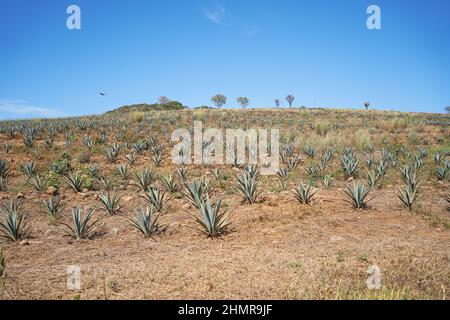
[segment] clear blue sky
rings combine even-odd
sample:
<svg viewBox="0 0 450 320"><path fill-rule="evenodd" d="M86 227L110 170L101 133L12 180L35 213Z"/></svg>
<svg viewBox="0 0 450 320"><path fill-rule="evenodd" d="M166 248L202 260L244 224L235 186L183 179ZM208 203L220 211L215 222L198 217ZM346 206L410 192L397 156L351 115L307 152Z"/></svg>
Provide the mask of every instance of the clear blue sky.
<svg viewBox="0 0 450 320"><path fill-rule="evenodd" d="M192 107L211 104L210 97L216 93L224 93L228 98L227 108L236 107L236 97L244 95L250 99L252 107L272 106L274 98L280 98L286 107L285 96L291 92L297 97L294 105L361 108L364 101L369 100L374 108L408 111L441 112L450 104L450 0L375 0L371 1L355 0L304 1L298 0L88 0L0 0L0 118L97 114L125 104L156 101L158 96L165 95ZM66 25L66 9L71 3L81 7L81 30L67 30ZM371 4L379 5L382 13L382 30L367 30L367 7ZM108 93L105 97L99 96L98 91Z"/></svg>

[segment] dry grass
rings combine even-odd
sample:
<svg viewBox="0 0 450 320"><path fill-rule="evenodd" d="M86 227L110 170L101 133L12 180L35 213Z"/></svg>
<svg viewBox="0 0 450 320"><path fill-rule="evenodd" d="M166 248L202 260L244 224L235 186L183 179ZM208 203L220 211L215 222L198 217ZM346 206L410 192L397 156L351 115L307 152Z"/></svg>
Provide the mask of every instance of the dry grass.
<svg viewBox="0 0 450 320"><path fill-rule="evenodd" d="M121 181L115 172L116 165L125 162L123 151L117 164L110 165L101 154L103 146L97 145L88 163L80 164L77 159L85 149L82 144L82 135L98 136L97 126L82 132L72 127L77 138L68 149L63 148L64 133L58 134L53 151L49 153L42 145L43 136L38 139L39 160L24 147L20 135L12 139L0 132L0 141L13 144L12 154L0 149L0 158L11 164L6 192L0 192L1 200L15 198L18 192L23 193L25 210L30 217L31 237L23 243L0 243L5 260L3 299L294 299L447 299L450 286L450 238L448 204L440 195L449 188L448 180L438 183L432 174L434 169L432 152L449 150L449 133L426 121L449 121L448 117L435 115L402 114L390 112L343 110L318 110L270 111L266 110L226 111L197 110L146 114L142 122L126 115L115 128L126 127L126 140L132 143L156 133L160 142L167 146L167 139L174 127L191 127L193 119L202 120L205 128L226 123L231 127L245 126L280 127L284 136L293 135L297 154L305 142L318 148L316 158L303 161L299 167L288 175L286 192L280 192L277 177L261 177L264 202L251 205L243 205L235 191L235 169L221 166L225 178L217 186L213 197L225 197L224 202L231 212L231 232L218 239L209 239L194 229L196 224L187 213L194 210L185 200L174 195L167 204L160 222L168 225L165 231L150 239L143 239L129 224L126 217L131 217L141 200L136 188ZM319 163L322 150L331 145L340 153L345 146L353 146L363 166L364 158L362 150L372 143L376 147L375 158L379 159L384 137L388 142L387 147L406 144L413 154L418 142L428 140L429 145L419 144L431 151L420 174L423 184L422 197L417 208L411 213L402 207L396 197L396 188L402 184L398 170L390 169L382 184L373 191L374 199L366 210L353 210L344 201L342 189L347 183L340 170L338 153L325 171L336 178L331 190L320 190L310 205L297 205L290 190L302 179L307 181L306 166ZM93 239L74 241L64 237L58 223L48 224L41 201L49 195L38 193L25 184L25 178L18 169L20 163L32 160L36 162L38 171L46 174L50 166L64 152L70 154L72 168L85 172L88 165L96 164L102 173L115 182L123 199L118 215L112 216L98 209L94 217L103 219ZM65 206L99 207L100 185L95 181L93 189L76 194L61 183L58 190ZM161 168L152 165L150 152L146 151L130 169L133 173L150 166L161 175L176 172L165 149ZM67 265L81 266L82 280L81 291L67 290ZM366 284L367 268L376 264L381 270L382 290L368 290ZM189 178L204 176L212 180L212 175L203 166L189 166ZM416 145L409 144L411 129L416 131ZM60 221L69 221L71 212L67 208ZM108 146L114 141L114 130L108 132ZM144 125L143 130L134 132L139 123ZM365 180L365 168L357 179Z"/></svg>

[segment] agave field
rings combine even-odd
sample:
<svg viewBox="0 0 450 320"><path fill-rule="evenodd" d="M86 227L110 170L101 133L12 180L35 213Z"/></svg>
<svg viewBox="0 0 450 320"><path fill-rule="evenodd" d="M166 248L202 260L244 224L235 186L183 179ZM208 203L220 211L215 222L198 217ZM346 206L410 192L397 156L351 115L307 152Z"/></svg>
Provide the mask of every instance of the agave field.
<svg viewBox="0 0 450 320"><path fill-rule="evenodd" d="M374 299L450 299L450 115L366 110L292 109L215 110L210 109L136 112L130 111L89 117L0 122L0 299ZM171 156L174 142L171 137L174 130L184 128L193 134L194 121L201 121L204 128L275 128L280 130L280 167L275 175L264 176L259 172L266 164L249 165L237 160L230 164L174 165ZM79 266L81 283L77 289L68 286L69 266ZM381 271L381 288L369 289L367 283L373 265Z"/></svg>

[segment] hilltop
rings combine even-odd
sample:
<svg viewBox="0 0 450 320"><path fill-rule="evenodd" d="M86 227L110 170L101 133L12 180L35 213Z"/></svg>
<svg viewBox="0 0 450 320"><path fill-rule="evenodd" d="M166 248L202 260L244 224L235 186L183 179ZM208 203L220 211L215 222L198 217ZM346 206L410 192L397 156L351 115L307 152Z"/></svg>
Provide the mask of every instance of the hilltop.
<svg viewBox="0 0 450 320"><path fill-rule="evenodd" d="M149 104L145 103L128 105L123 106L107 112L106 111L105 115L117 115L132 112L142 112L157 111L161 111L182 110L188 108L181 103L177 101L171 101L164 104Z"/></svg>

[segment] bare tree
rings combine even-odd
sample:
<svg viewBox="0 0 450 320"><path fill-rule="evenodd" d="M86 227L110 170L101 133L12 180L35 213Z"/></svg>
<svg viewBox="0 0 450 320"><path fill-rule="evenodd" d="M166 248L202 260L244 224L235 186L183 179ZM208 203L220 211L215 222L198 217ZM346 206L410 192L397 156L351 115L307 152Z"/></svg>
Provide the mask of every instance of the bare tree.
<svg viewBox="0 0 450 320"><path fill-rule="evenodd" d="M168 97L164 96L160 96L158 99L158 104L162 104L160 105L166 104L170 102L170 99Z"/></svg>
<svg viewBox="0 0 450 320"><path fill-rule="evenodd" d="M292 108L292 105L295 99L295 96L294 96L290 94L290 95L287 96L286 99L289 105L289 108Z"/></svg>
<svg viewBox="0 0 450 320"><path fill-rule="evenodd" d="M364 101L364 105L366 109L367 111L370 105L370 102L366 101L365 103Z"/></svg>
<svg viewBox="0 0 450 320"><path fill-rule="evenodd" d="M238 96L237 101L244 109L249 105L249 99L246 97L239 97Z"/></svg>
<svg viewBox="0 0 450 320"><path fill-rule="evenodd" d="M227 98L222 94L217 94L211 98L212 102L218 107L219 110L223 105L225 105L227 101Z"/></svg>
<svg viewBox="0 0 450 320"><path fill-rule="evenodd" d="M450 106L447 106L445 110L446 110L447 113L450 113Z"/></svg>
<svg viewBox="0 0 450 320"><path fill-rule="evenodd" d="M275 105L278 109L280 107L281 103L279 99L275 99L274 101L275 103Z"/></svg>

